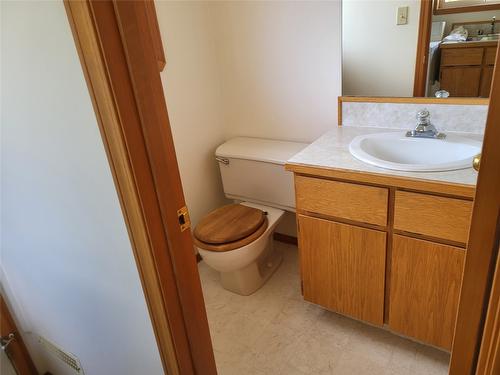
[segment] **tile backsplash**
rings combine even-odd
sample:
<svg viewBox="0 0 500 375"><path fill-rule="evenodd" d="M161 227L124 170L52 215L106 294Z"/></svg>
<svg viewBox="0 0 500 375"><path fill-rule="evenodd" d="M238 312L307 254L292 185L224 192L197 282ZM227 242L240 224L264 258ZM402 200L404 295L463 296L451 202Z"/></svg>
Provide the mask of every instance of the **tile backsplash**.
<svg viewBox="0 0 500 375"><path fill-rule="evenodd" d="M401 129L411 129L415 127L416 123L416 116L417 112L423 109L427 109L430 113L431 122L439 131L451 131L480 134L484 134L488 105L475 105L427 103L385 103L363 102L354 102L344 101L342 104L342 126L373 127Z"/></svg>
<svg viewBox="0 0 500 375"><path fill-rule="evenodd" d="M476 23L466 23L462 24L459 22L453 24L451 28L462 26L468 31L468 36L487 35L491 33L492 29L491 24L492 20L487 21L479 21ZM499 24L500 20L495 22L495 33L499 32L500 28Z"/></svg>

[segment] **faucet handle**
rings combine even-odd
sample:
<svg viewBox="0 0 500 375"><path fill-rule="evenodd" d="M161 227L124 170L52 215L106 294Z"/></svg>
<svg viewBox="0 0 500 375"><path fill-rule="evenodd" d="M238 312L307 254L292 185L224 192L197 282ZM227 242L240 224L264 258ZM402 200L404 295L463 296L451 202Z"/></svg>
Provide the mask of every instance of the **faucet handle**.
<svg viewBox="0 0 500 375"><path fill-rule="evenodd" d="M428 110L424 109L418 112L416 117L419 124L429 124L430 122L430 114Z"/></svg>
<svg viewBox="0 0 500 375"><path fill-rule="evenodd" d="M435 127L435 126L431 124L430 119L430 114L427 109L423 109L418 111L416 116L417 120L417 125L414 130L408 131L406 134L407 137L434 138L437 139L442 139L447 136L443 133L439 133Z"/></svg>

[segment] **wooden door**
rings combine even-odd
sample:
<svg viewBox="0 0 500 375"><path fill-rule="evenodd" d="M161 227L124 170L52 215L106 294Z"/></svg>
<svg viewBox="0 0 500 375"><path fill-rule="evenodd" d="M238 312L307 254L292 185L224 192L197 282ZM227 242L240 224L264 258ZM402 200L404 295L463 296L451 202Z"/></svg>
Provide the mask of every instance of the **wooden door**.
<svg viewBox="0 0 500 375"><path fill-rule="evenodd" d="M441 69L440 88L449 92L451 97L475 97L479 96L479 90L481 74L481 67L442 67Z"/></svg>
<svg viewBox="0 0 500 375"><path fill-rule="evenodd" d="M394 235L392 250L389 325L392 330L445 349L451 350L457 308L465 253L464 249L398 235Z"/></svg>
<svg viewBox="0 0 500 375"><path fill-rule="evenodd" d="M489 300L488 310L485 323L485 327L480 350L476 374L500 374L500 258L497 258L496 265L491 292Z"/></svg>
<svg viewBox="0 0 500 375"><path fill-rule="evenodd" d="M152 0L142 1L95 0L75 1L65 0L66 10L89 90L126 222L165 374L216 374L216 367L194 249L175 152L164 94L159 72L165 63Z"/></svg>
<svg viewBox="0 0 500 375"><path fill-rule="evenodd" d="M492 327L484 325L489 304L494 270L499 251L500 229L500 149L499 145L500 133L500 55L497 53L491 89L481 160L481 164L478 176L477 184L465 261L463 279L461 288L459 306L450 366L450 375L468 375L476 373L477 361L483 335L488 335ZM496 374L494 371L486 374Z"/></svg>
<svg viewBox="0 0 500 375"><path fill-rule="evenodd" d="M34 375L38 374L33 362L29 354L13 318L2 295L0 295L0 335L3 339L2 345L7 342L9 335L13 333L13 339L5 346L5 351L18 375Z"/></svg>
<svg viewBox="0 0 500 375"><path fill-rule="evenodd" d="M299 215L298 219L299 233L299 242L303 288L303 295L306 300L343 314L378 325L383 325L384 305L384 292L386 241L386 233L380 231Z"/></svg>

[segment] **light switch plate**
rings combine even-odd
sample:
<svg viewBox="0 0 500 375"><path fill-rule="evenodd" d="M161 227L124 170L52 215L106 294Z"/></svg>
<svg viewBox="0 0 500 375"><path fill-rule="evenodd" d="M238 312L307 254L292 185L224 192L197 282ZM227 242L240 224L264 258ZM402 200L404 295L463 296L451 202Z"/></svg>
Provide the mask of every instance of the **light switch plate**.
<svg viewBox="0 0 500 375"><path fill-rule="evenodd" d="M397 18L397 25L404 25L408 24L408 14L409 8L408 6L404 6L402 7L398 7Z"/></svg>

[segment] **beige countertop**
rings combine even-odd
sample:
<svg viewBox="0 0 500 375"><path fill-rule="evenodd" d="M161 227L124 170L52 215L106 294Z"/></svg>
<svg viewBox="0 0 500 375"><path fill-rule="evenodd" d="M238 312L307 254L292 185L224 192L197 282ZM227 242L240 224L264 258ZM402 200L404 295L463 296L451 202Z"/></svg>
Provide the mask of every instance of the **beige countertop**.
<svg viewBox="0 0 500 375"><path fill-rule="evenodd" d="M493 47L497 46L498 42L498 40L472 40L470 41L450 41L442 42L440 46L442 48L457 48L478 47Z"/></svg>
<svg viewBox="0 0 500 375"><path fill-rule="evenodd" d="M389 132L404 132L407 130L400 130L380 128L358 127L339 127L328 132L312 143L300 152L287 161L287 165L297 165L306 167L319 168L348 171L353 172L364 172L377 175L389 176L451 184L467 185L474 189L476 184L477 172L471 168L461 170L440 172L406 172L386 169L373 166L356 159L349 151L349 145L353 138L359 135ZM461 136L481 141L483 136L470 133L464 133L448 132Z"/></svg>

